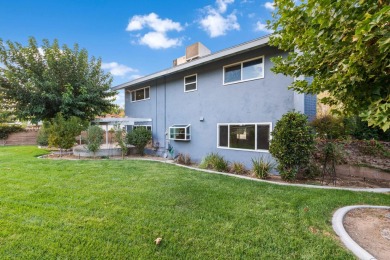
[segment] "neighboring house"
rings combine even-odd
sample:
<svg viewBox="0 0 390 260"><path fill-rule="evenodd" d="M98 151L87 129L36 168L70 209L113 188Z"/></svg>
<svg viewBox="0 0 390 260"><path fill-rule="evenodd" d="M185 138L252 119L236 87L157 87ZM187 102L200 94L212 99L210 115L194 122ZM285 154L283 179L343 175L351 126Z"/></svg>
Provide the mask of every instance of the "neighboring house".
<svg viewBox="0 0 390 260"><path fill-rule="evenodd" d="M230 162L238 161L250 166L251 158L270 157L268 150L272 131L277 121L288 111L295 110L315 116L315 96L300 94L288 89L294 78L271 72L272 63L270 59L276 56L285 55L286 53L268 45L269 37L263 37L211 54L209 50L199 42L186 48L186 56L174 60L174 67L113 87L114 90L125 89L125 113L127 117L148 118L150 122L136 124L148 126L152 131L154 145L158 154L163 156L167 154L168 147L172 147L176 153L190 154L191 159L198 162L209 153L213 152L222 155Z"/></svg>

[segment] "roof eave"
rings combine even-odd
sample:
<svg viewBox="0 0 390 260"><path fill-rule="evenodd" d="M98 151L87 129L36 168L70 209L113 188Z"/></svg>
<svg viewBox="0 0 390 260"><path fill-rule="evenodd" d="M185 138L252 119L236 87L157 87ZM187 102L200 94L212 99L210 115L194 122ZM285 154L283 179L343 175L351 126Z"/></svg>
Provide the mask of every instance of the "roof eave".
<svg viewBox="0 0 390 260"><path fill-rule="evenodd" d="M152 80L158 78L176 73L183 71L202 65L212 62L246 51L264 46L268 44L270 35L268 35L263 37L226 49L200 58L186 63L157 72L125 83L119 85L112 88L113 91L124 89L131 86Z"/></svg>

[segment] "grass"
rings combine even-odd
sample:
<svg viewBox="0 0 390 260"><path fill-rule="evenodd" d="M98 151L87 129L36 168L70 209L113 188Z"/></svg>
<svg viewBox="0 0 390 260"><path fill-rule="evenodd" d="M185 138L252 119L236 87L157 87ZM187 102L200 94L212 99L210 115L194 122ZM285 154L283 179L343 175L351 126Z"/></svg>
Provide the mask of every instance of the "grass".
<svg viewBox="0 0 390 260"><path fill-rule="evenodd" d="M43 151L33 147L0 147L0 259L48 259L59 258L82 259L239 259L269 258L274 259L355 259L352 255L342 247L331 228L332 213L339 207L355 204L389 205L389 195L357 192L286 187L209 174L157 162L116 160L82 161L49 160L36 158ZM162 243L157 247L153 241L158 237L163 237Z"/></svg>

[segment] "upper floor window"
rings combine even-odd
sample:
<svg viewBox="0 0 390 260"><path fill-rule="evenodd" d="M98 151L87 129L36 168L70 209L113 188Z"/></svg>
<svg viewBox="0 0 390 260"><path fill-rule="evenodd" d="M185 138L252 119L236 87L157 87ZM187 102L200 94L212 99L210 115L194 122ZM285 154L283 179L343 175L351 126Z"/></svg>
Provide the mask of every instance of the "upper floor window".
<svg viewBox="0 0 390 260"><path fill-rule="evenodd" d="M132 99L131 101L133 102L142 100L149 99L149 97L150 87L146 87L144 88L138 89L131 92Z"/></svg>
<svg viewBox="0 0 390 260"><path fill-rule="evenodd" d="M224 67L223 74L223 84L228 84L257 79L264 77L264 56L230 65Z"/></svg>
<svg viewBox="0 0 390 260"><path fill-rule="evenodd" d="M197 74L193 74L195 75L188 76L184 78L184 92L188 92L197 90Z"/></svg>

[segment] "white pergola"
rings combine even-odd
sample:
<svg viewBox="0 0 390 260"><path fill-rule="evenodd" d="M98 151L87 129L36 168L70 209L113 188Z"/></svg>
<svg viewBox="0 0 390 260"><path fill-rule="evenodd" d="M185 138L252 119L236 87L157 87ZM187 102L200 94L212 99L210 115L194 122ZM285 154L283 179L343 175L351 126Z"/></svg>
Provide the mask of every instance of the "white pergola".
<svg viewBox="0 0 390 260"><path fill-rule="evenodd" d="M106 145L108 145L108 126L110 125L114 125L118 124L127 126L131 125L132 127L136 123L152 122L152 119L148 118L133 118L125 117L123 118L102 118L93 120L92 122L101 125L105 125L106 127L105 131L106 133Z"/></svg>

